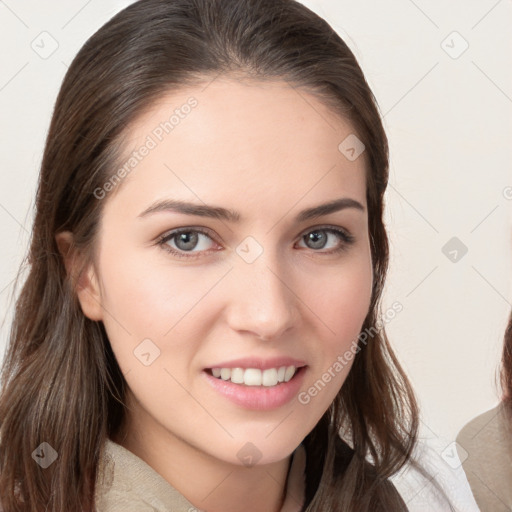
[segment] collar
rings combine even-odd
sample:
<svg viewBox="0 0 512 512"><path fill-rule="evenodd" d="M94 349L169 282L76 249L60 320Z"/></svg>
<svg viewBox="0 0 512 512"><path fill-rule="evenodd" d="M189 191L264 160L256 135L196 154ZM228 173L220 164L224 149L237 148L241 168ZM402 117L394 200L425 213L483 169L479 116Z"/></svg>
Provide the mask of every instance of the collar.
<svg viewBox="0 0 512 512"><path fill-rule="evenodd" d="M130 511L145 512L200 512L166 480L150 466L140 458L122 446L107 438L99 463L96 482L96 507L99 512L126 512ZM300 512L303 506L305 489L305 471L306 453L302 443L293 453L287 479L286 494L284 502L280 512Z"/></svg>

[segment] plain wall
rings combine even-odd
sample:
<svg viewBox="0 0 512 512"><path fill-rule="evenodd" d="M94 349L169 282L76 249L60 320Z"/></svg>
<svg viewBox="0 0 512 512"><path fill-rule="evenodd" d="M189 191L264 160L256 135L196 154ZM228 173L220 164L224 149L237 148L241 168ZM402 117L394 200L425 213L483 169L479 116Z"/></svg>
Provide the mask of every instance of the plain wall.
<svg viewBox="0 0 512 512"><path fill-rule="evenodd" d="M512 173L511 169L512 101L511 31L512 1L506 0L452 2L399 0L385 2L326 0L302 2L330 22L355 54L379 103L390 142L391 161L386 218L391 244L391 259L383 310L397 300L404 308L387 326L388 335L415 388L423 410L423 430L453 440L460 428L472 417L496 405L500 395L494 380L500 359L502 339L512 301ZM0 263L0 351L5 349L13 308L11 295L14 276L28 247L39 166L54 103L66 68L87 38L130 1L45 1L0 1L0 235L2 242Z"/></svg>

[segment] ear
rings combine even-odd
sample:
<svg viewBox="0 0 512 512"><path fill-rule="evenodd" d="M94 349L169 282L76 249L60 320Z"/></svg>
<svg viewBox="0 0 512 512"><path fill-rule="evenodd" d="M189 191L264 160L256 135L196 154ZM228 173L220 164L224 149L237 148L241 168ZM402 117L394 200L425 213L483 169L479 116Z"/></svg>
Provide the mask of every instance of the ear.
<svg viewBox="0 0 512 512"><path fill-rule="evenodd" d="M98 280L92 262L83 267L83 258L76 248L73 243L73 234L68 231L64 231L57 234L55 238L57 245L65 266L67 274L71 283L75 285L75 290L83 312L85 316L94 321L99 321L103 319L103 312L101 304L101 294Z"/></svg>

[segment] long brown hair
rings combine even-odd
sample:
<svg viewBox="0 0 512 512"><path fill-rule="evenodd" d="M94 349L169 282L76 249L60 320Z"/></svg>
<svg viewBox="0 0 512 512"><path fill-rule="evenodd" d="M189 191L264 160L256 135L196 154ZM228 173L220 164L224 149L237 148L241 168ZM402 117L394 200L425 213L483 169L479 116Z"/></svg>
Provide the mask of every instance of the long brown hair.
<svg viewBox="0 0 512 512"><path fill-rule="evenodd" d="M501 401L509 415L512 419L512 311L511 311L505 332L502 353L500 371L500 381L502 393Z"/></svg>
<svg viewBox="0 0 512 512"><path fill-rule="evenodd" d="M2 393L0 397L0 493L5 511L93 511L97 465L104 441L116 433L123 421L126 384L111 348L102 323L85 318L74 291L79 273L68 276L54 236L61 231L72 231L74 247L83 255L82 269L92 259L103 205L93 192L107 181L122 160L122 137L127 127L163 95L196 83L232 73L261 80L285 80L292 86L314 94L351 123L366 148L369 227L374 278L371 306L362 328L373 333L368 343L361 343L349 375L332 405L304 440L307 455L305 508L308 512L408 510L388 478L409 461L417 439L418 411L412 389L388 342L384 330L376 328L388 260L388 242L383 220L383 198L388 179L388 144L375 99L352 52L328 23L294 0L139 0L119 13L90 38L75 57L65 77L56 102L44 152L37 192L36 211L27 261L29 272L18 299L2 372ZM30 454L45 441L58 452L58 460L42 472Z"/></svg>

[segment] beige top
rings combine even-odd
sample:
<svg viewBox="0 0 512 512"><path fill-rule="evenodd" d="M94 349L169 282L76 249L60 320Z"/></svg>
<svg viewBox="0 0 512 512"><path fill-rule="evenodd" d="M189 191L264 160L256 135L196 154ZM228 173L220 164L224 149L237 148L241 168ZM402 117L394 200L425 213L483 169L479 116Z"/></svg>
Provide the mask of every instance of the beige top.
<svg viewBox="0 0 512 512"><path fill-rule="evenodd" d="M98 469L96 496L96 504L97 512L202 512L196 508L158 473L144 461L127 449L107 438ZM286 495L281 512L300 512L303 506L305 487L304 473L305 469L306 453L302 444L292 453L292 460L287 480Z"/></svg>
<svg viewBox="0 0 512 512"><path fill-rule="evenodd" d="M476 417L463 427L457 438L459 456L476 501L482 512L510 512L512 508L512 430L511 421L507 419L504 407L500 404L494 408Z"/></svg>

